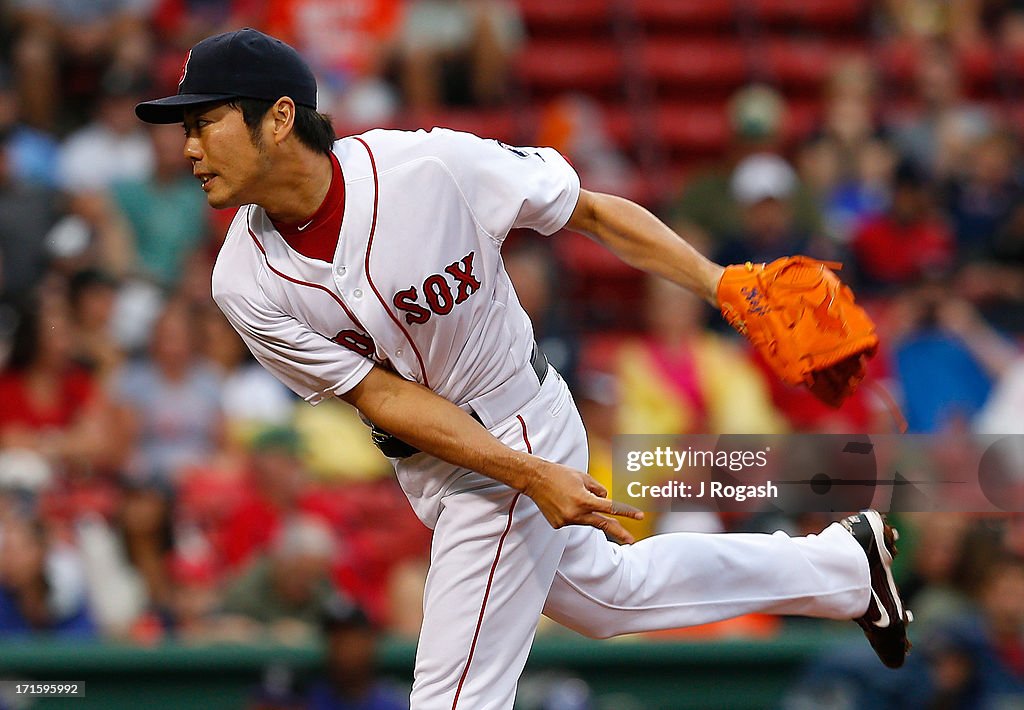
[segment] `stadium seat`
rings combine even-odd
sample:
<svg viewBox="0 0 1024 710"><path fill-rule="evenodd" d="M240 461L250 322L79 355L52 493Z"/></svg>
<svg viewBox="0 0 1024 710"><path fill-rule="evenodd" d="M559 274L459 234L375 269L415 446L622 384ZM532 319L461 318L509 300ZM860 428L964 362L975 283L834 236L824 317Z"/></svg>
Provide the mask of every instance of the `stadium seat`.
<svg viewBox="0 0 1024 710"><path fill-rule="evenodd" d="M660 145L673 153L694 156L720 155L728 146L731 132L726 109L721 105L664 104L657 107L655 114L654 129L656 137Z"/></svg>
<svg viewBox="0 0 1024 710"><path fill-rule="evenodd" d="M757 61L759 68L769 81L785 86L788 90L818 94L822 84L829 76L838 60L842 58L863 51L861 46L842 42L829 42L817 40L782 40L768 40L757 50Z"/></svg>
<svg viewBox="0 0 1024 710"><path fill-rule="evenodd" d="M716 88L727 90L737 87L746 81L749 75L747 58L743 45L737 41L700 39L694 40L675 40L651 39L644 43L640 52L642 71L660 87L673 88Z"/></svg>
<svg viewBox="0 0 1024 710"><path fill-rule="evenodd" d="M920 60L920 48L910 42L888 42L874 53L876 66L880 69L883 79L890 85L896 87L910 87L915 81Z"/></svg>
<svg viewBox="0 0 1024 710"><path fill-rule="evenodd" d="M551 34L551 36L577 33L582 30L591 31L606 29L610 27L617 2L613 0L517 0L524 21L534 36Z"/></svg>
<svg viewBox="0 0 1024 710"><path fill-rule="evenodd" d="M1003 58L1003 65L1009 77L1017 83L1019 88L1020 83L1024 80L1024 49L1014 51L1007 51Z"/></svg>
<svg viewBox="0 0 1024 710"><path fill-rule="evenodd" d="M580 359L581 370L610 373L615 372L618 366L619 353L623 344L627 342L631 337L635 337L635 331L607 331L588 334L583 338ZM642 322L635 325L641 326Z"/></svg>
<svg viewBox="0 0 1024 710"><path fill-rule="evenodd" d="M544 91L583 90L583 91L616 88L622 84L623 58L617 48L604 43L586 41L536 40L528 43L516 60L516 68L518 75L528 88Z"/></svg>
<svg viewBox="0 0 1024 710"><path fill-rule="evenodd" d="M747 6L759 24L775 27L797 28L808 30L831 31L841 30L845 34L861 34L867 16L870 4L868 0L751 0Z"/></svg>
<svg viewBox="0 0 1024 710"><path fill-rule="evenodd" d="M959 48L957 52L957 59L963 81L964 90L970 95L976 98L994 97L998 94L1000 79L1000 64L996 49L990 44L984 43Z"/></svg>
<svg viewBox="0 0 1024 710"><path fill-rule="evenodd" d="M559 234L552 243L555 248L556 255L567 264L572 264L573 268L590 275L617 276L634 273L634 269L626 264L605 247L582 235L568 231Z"/></svg>
<svg viewBox="0 0 1024 710"><path fill-rule="evenodd" d="M642 303L642 273L627 265L607 249L584 236L573 232L563 231L551 238L557 258L563 263L572 265L572 279L568 282L569 301L577 306L574 315L587 331L594 332L611 327L621 328L636 324Z"/></svg>
<svg viewBox="0 0 1024 710"><path fill-rule="evenodd" d="M628 150L633 148L638 136L635 113L634 109L627 105L611 105L602 107L602 118L605 130L610 138L618 147Z"/></svg>
<svg viewBox="0 0 1024 710"><path fill-rule="evenodd" d="M999 93L1004 70L1011 79L1024 77L1024 53L1015 59L1012 54L1000 57L996 48L989 44L976 44L957 49L956 56L965 92L975 98L993 98ZM886 82L894 89L914 89L922 59L922 49L909 42L889 42L876 53L877 63Z"/></svg>
<svg viewBox="0 0 1024 710"><path fill-rule="evenodd" d="M670 29L688 32L698 30L719 29L734 24L736 19L736 0L633 0L632 5L634 16L647 30Z"/></svg>
<svg viewBox="0 0 1024 710"><path fill-rule="evenodd" d="M822 109L821 102L815 99L808 101L793 101L788 104L782 128L783 139L789 145L796 145L803 142L821 125L822 117Z"/></svg>

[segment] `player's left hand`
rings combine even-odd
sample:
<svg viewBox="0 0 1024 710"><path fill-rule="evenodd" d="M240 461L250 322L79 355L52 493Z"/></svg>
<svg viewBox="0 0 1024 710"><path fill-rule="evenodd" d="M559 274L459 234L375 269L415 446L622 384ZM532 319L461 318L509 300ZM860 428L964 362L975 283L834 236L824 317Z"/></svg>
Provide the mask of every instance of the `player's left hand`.
<svg viewBox="0 0 1024 710"><path fill-rule="evenodd" d="M555 530L568 525L588 525L596 528L615 539L628 545L636 540L613 516L621 516L639 520L643 518L643 512L630 505L610 500L607 489L592 477L587 474L563 465L547 462L545 466L522 491L533 500Z"/></svg>

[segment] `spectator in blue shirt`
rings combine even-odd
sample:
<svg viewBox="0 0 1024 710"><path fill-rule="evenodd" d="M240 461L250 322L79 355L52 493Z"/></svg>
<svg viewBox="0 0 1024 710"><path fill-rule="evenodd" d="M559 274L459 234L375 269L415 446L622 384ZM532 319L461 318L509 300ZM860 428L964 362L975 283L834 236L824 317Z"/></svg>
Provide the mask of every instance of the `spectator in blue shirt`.
<svg viewBox="0 0 1024 710"><path fill-rule="evenodd" d="M91 638L96 635L96 627L87 609L84 582L79 562L73 550L61 550L48 544L44 528L39 521L16 519L5 520L0 531L0 635L46 632L64 637Z"/></svg>

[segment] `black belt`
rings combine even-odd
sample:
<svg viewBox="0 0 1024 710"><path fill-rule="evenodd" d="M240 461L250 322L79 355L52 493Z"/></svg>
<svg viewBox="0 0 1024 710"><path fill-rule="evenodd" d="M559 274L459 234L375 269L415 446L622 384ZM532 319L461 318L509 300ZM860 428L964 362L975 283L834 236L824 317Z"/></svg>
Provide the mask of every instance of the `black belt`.
<svg viewBox="0 0 1024 710"><path fill-rule="evenodd" d="M371 440L381 451L384 455L390 458L404 458L421 452L419 449L391 434L371 423ZM543 385L548 373L548 360L539 346L535 342L531 356L530 364L537 377L539 384ZM470 411L469 413L473 418L482 423L476 412Z"/></svg>

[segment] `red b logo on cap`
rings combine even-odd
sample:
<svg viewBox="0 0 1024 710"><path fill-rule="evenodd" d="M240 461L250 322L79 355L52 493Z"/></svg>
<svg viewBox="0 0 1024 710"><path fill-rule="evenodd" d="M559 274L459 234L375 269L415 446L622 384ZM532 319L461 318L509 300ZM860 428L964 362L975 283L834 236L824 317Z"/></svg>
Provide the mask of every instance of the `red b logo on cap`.
<svg viewBox="0 0 1024 710"><path fill-rule="evenodd" d="M182 66L181 73L178 82L179 88L183 82L185 78L187 73L188 63L191 57L192 50L190 49Z"/></svg>

